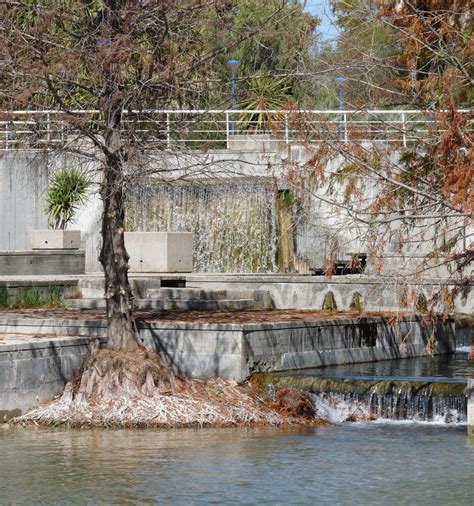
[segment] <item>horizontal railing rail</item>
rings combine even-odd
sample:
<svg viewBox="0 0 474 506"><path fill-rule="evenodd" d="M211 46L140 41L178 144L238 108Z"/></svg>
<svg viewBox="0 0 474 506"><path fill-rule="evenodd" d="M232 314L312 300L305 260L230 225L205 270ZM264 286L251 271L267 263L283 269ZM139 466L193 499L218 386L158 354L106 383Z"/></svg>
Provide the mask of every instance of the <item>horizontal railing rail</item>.
<svg viewBox="0 0 474 506"><path fill-rule="evenodd" d="M427 137L433 131L443 131L444 123L440 118L441 111L403 110L374 110L138 110L123 110L121 129L124 137L151 148L174 149L250 149L253 142L253 148L270 149L271 143L298 144L310 144L330 141L341 142L373 142L396 143L406 147ZM54 110L28 111L0 111L0 151L21 150L49 150L76 146L89 138L83 134L85 130L100 133L104 114L95 110L74 110L66 112ZM468 120L473 125L472 111L463 109L460 113L469 115Z"/></svg>

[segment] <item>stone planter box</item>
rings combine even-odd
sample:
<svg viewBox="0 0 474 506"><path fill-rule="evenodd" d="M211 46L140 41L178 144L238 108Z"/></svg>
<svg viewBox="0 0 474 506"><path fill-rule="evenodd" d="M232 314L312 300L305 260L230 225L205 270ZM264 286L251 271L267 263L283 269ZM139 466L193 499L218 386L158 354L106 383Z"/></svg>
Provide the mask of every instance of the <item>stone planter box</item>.
<svg viewBox="0 0 474 506"><path fill-rule="evenodd" d="M48 249L46 250L57 249L76 250L80 248L81 242L81 232L78 230L31 230L31 245L33 250L37 250Z"/></svg>
<svg viewBox="0 0 474 506"><path fill-rule="evenodd" d="M127 251L130 257L130 272L155 272L159 273L164 272L192 272L193 268L193 234L188 232L125 232L125 243Z"/></svg>

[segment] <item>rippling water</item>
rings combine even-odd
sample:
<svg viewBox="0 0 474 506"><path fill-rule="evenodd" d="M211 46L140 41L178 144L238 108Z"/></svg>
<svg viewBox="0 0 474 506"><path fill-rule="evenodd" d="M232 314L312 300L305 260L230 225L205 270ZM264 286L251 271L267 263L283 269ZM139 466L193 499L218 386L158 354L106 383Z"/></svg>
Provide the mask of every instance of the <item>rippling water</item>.
<svg viewBox="0 0 474 506"><path fill-rule="evenodd" d="M474 361L467 361L468 353L456 353L454 354L449 354L399 359L401 360L389 360L374 362L359 363L310 369L306 369L290 372L293 374L309 376L322 376L326 377L338 375L361 376L409 377L466 378L474 377Z"/></svg>
<svg viewBox="0 0 474 506"><path fill-rule="evenodd" d="M16 429L0 430L0 504L6 504L339 504L473 504L474 439L466 437L465 428L446 428L415 425L346 425L314 429L218 429L158 431L83 431Z"/></svg>

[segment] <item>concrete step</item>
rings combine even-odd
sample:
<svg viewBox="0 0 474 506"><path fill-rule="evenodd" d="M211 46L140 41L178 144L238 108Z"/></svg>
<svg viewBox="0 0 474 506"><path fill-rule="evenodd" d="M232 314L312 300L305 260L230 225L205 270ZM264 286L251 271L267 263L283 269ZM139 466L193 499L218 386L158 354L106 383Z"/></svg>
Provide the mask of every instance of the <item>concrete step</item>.
<svg viewBox="0 0 474 506"><path fill-rule="evenodd" d="M184 311L184 310L197 311L238 311L256 309L256 301L253 299L231 299L209 300L168 300L146 299L135 299L135 309L171 310ZM84 298L80 299L65 299L66 306L71 309L105 309L106 306L105 299L91 298Z"/></svg>
<svg viewBox="0 0 474 506"><path fill-rule="evenodd" d="M222 300L255 299L255 290L239 290L217 289L184 288L148 288L146 291L146 299L167 300Z"/></svg>
<svg viewBox="0 0 474 506"><path fill-rule="evenodd" d="M147 292L149 289L159 289L162 287L184 287L186 284L186 277L178 275L164 275L156 275L152 277L136 277L130 276L129 278L132 289L136 297L145 298L149 298ZM78 285L78 289L83 298L102 298L104 295L104 280L103 276L87 276L79 280Z"/></svg>

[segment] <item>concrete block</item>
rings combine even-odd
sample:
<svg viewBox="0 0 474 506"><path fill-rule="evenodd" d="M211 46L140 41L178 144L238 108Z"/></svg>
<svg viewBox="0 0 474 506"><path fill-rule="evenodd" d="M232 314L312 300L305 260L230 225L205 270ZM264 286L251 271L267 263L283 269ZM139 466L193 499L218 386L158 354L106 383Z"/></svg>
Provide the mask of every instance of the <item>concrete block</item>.
<svg viewBox="0 0 474 506"><path fill-rule="evenodd" d="M31 246L33 250L48 249L71 249L76 250L80 248L81 244L81 234L80 230L31 230Z"/></svg>
<svg viewBox="0 0 474 506"><path fill-rule="evenodd" d="M192 272L193 268L193 234L188 232L125 232L125 242L128 253L130 256L130 272Z"/></svg>
<svg viewBox="0 0 474 506"><path fill-rule="evenodd" d="M0 274L3 276L27 276L31 275L42 276L76 275L85 273L85 252L81 250L59 250L52 250L0 251ZM30 287L35 286L34 282L30 281Z"/></svg>

